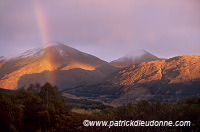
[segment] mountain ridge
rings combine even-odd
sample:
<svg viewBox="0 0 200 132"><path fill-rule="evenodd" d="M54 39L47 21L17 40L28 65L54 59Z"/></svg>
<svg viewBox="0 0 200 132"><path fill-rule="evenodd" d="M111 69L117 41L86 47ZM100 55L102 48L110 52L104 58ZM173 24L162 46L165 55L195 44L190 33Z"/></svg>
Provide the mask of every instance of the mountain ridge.
<svg viewBox="0 0 200 132"><path fill-rule="evenodd" d="M97 83L88 85L67 91L66 92L70 94L75 94L73 95L87 97L101 100L107 102L117 104L123 104L136 102L142 100L147 100L149 101L154 100L157 98L162 98L162 101L167 102L176 102L176 101L191 97L200 97L200 89L198 88L200 84L200 56L178 56L165 60L160 60L156 61L144 62L127 67L117 71L111 74L105 79Z"/></svg>

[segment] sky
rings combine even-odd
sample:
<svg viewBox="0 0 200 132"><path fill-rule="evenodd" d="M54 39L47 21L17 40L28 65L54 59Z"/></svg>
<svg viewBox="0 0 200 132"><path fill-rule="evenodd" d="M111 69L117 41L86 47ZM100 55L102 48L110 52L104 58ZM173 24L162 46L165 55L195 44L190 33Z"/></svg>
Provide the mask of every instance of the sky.
<svg viewBox="0 0 200 132"><path fill-rule="evenodd" d="M106 61L111 61L120 58L128 53L138 49L143 49L159 57L168 58L179 55L200 55L200 0L56 0L4 0L0 0L0 56L13 56L22 53L29 49L46 46L48 42L57 41L82 51L96 56Z"/></svg>

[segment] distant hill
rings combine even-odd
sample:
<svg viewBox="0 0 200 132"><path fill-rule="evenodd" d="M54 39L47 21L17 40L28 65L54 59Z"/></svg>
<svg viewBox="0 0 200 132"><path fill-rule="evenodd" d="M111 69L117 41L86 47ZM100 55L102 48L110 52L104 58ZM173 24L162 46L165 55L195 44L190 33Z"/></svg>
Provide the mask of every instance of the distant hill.
<svg viewBox="0 0 200 132"><path fill-rule="evenodd" d="M97 83L95 83L81 87L77 87L76 89L68 90L67 92L74 95L79 96L89 97L94 99L98 99L106 102L118 104L124 104L128 103L135 102L142 100L154 101L158 99L164 102L175 102L184 99L192 97L200 97L200 56L176 56L178 57L171 58L167 60L144 62L124 68L118 71L113 73L103 80Z"/></svg>
<svg viewBox="0 0 200 132"><path fill-rule="evenodd" d="M149 61L162 60L160 59L154 55L153 55L150 53L142 49L140 49L129 53L123 57L118 59L111 62L109 63L117 67L125 67L135 64L142 62L147 62Z"/></svg>

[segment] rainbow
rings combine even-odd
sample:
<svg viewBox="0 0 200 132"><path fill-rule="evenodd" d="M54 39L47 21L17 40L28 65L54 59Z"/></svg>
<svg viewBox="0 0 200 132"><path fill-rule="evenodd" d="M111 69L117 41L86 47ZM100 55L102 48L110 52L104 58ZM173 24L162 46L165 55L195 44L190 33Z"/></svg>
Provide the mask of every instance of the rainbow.
<svg viewBox="0 0 200 132"><path fill-rule="evenodd" d="M47 47L49 46L48 43L52 41L51 40L48 21L44 8L42 5L41 1L39 0L35 0L34 7L36 20L40 34L41 38L41 42L43 46L43 47ZM46 59L50 64L52 68L51 69L47 74L47 79L49 83L53 84L57 83L56 82L55 72L53 67L54 61L54 57L52 55L50 50L47 49L49 48L45 48L45 57Z"/></svg>
<svg viewBox="0 0 200 132"><path fill-rule="evenodd" d="M40 31L41 39L43 44L47 44L45 43L50 42L50 37L49 26L45 11L40 1L41 0L35 0L35 13L38 27Z"/></svg>

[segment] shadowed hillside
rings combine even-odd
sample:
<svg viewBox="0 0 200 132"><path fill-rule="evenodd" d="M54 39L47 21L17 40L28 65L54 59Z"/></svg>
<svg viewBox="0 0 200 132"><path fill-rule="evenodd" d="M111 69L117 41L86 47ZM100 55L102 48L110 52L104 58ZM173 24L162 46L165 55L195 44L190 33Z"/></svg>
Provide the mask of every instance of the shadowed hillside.
<svg viewBox="0 0 200 132"><path fill-rule="evenodd" d="M109 73L114 71L112 70L108 71L105 73L104 73L99 70L94 70L92 71L86 70L79 68L73 68L75 69L65 70L47 71L41 72L43 73L28 74L24 75L19 79L18 83L18 87L29 86L30 83L34 83L36 82L41 84L42 85L46 82L48 82L48 77L53 76L54 82L53 84L58 86L60 90L68 88L71 88L87 84L101 79L105 77ZM104 69L105 71L105 68Z"/></svg>

